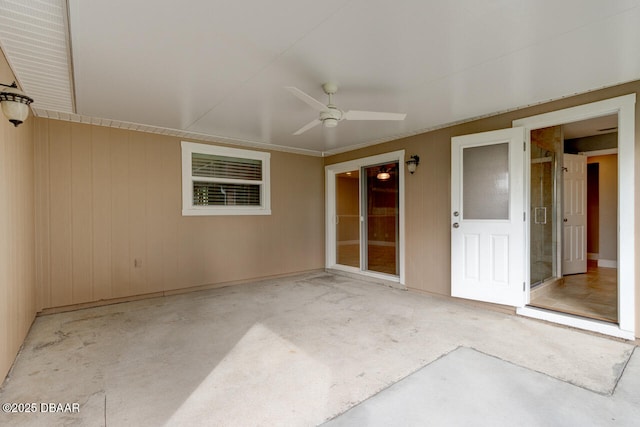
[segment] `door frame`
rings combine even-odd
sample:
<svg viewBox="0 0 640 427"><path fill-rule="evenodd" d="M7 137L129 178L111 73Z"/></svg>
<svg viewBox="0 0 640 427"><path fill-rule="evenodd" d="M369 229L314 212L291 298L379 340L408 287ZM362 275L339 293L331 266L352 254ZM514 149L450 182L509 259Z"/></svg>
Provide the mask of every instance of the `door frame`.
<svg viewBox="0 0 640 427"><path fill-rule="evenodd" d="M523 315L631 340L635 339L635 250L634 246L635 236L635 111L636 94L630 94L618 97L520 119L512 121L513 126L525 127L525 211L530 212L530 134L531 130L564 124L616 113L618 117L618 276L618 325L525 306L517 308L517 313ZM526 278L525 295L525 304L530 303L530 229L525 227L525 257L524 261Z"/></svg>
<svg viewBox="0 0 640 427"><path fill-rule="evenodd" d="M326 208L325 225L325 268L339 270L394 282L405 285L405 193L404 189L405 171L405 150L396 151L325 166L325 179L326 197L325 204ZM399 272L398 276L368 271L358 268L336 264L336 241L336 189L335 180L337 174L355 170L367 166L398 161L399 196L398 213L399 217L398 236L398 248ZM359 206L360 224L362 226L363 217L361 201L362 197L362 186L360 186ZM360 239L362 245L362 233Z"/></svg>

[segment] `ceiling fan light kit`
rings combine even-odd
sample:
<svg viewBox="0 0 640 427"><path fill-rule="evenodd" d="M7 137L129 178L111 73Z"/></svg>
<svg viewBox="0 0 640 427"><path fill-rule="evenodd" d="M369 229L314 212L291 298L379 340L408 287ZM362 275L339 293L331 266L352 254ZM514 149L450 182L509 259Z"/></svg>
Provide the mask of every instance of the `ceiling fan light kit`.
<svg viewBox="0 0 640 427"><path fill-rule="evenodd" d="M327 118L323 120L322 119L323 126L327 128L332 128L337 127L338 123L339 120L334 118Z"/></svg>
<svg viewBox="0 0 640 427"><path fill-rule="evenodd" d="M323 91L329 96L329 103L326 105L297 88L293 87L284 87L292 94L319 112L319 118L312 121L304 126L294 133L294 135L299 135L316 126L322 123L323 127L330 128L336 127L340 121L345 120L405 120L406 114L402 113L392 113L352 110L345 112L332 103L332 96L337 92L338 88L335 83L326 83L322 85Z"/></svg>

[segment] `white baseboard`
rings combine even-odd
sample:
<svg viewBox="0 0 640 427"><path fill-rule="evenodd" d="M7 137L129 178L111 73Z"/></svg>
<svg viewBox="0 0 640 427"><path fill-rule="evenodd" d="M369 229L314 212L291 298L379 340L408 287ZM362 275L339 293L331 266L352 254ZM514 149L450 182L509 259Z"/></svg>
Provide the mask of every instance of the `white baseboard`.
<svg viewBox="0 0 640 427"><path fill-rule="evenodd" d="M598 267L613 268L617 268L617 264L618 264L616 260L612 260L598 259Z"/></svg>

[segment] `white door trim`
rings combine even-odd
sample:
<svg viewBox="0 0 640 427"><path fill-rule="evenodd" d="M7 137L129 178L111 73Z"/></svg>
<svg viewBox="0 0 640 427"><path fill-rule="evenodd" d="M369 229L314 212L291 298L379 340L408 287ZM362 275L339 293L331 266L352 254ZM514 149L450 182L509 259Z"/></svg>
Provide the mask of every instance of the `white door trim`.
<svg viewBox="0 0 640 427"><path fill-rule="evenodd" d="M405 284L405 195L404 187L405 171L405 150L396 151L325 166L326 209L325 228L326 232L325 237L325 268L335 269L391 281L396 281L403 285ZM351 171L368 166L387 162L398 162L399 166L399 244L398 248L399 254L399 276L394 276L362 270L358 268L344 266L336 264L336 205L335 201L336 195L335 176L340 173Z"/></svg>
<svg viewBox="0 0 640 427"><path fill-rule="evenodd" d="M577 322L570 319L574 317L545 311L544 320L631 339L635 336L635 250L634 246L635 232L635 170L634 166L635 156L635 94L627 95L513 121L513 126L524 127L527 147L529 147L531 130L563 124L616 113L618 114L618 192L618 303L619 323L616 335L602 330L601 322L588 320ZM525 212L530 210L529 186L530 182L530 163L525 161ZM525 275L529 276L529 231L527 226L525 241ZM522 307L517 309L518 314L535 317L531 312L540 312L530 308ZM529 292L530 280L527 280L527 288L524 301L529 302Z"/></svg>
<svg viewBox="0 0 640 427"><path fill-rule="evenodd" d="M567 313L555 312L530 306L517 308L517 314L564 325L580 329L596 332L602 334L624 339L631 340L635 339L633 332L623 330L614 324L593 319L589 319L572 315Z"/></svg>

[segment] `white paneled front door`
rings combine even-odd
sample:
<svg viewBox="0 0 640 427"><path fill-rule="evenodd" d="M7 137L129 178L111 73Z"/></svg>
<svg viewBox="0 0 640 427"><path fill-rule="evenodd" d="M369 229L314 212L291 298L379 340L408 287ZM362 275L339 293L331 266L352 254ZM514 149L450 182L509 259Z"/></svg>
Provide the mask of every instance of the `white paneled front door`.
<svg viewBox="0 0 640 427"><path fill-rule="evenodd" d="M451 272L452 280L452 296L520 307L524 304L524 196L523 177L524 155L524 128L511 128L502 130L452 138L452 195L451 218L452 258Z"/></svg>
<svg viewBox="0 0 640 427"><path fill-rule="evenodd" d="M586 187L587 177L586 156L564 153L563 158L563 253L562 275L583 273L587 272L586 225Z"/></svg>

